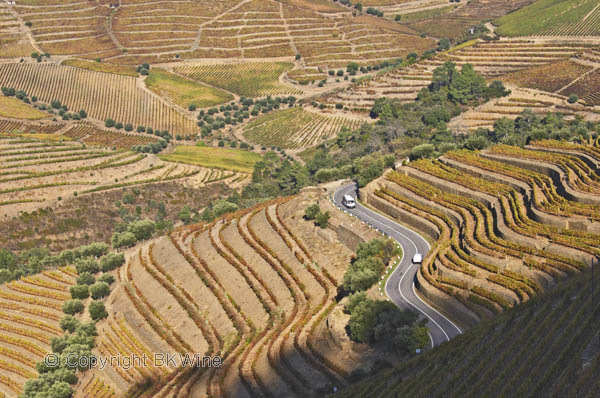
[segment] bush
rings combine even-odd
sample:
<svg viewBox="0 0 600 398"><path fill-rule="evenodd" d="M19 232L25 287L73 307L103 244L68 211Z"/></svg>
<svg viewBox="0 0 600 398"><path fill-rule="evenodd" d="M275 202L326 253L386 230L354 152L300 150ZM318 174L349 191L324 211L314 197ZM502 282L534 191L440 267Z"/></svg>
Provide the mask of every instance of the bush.
<svg viewBox="0 0 600 398"><path fill-rule="evenodd" d="M51 102L51 104L52 108L56 109L60 109L61 107L61 102L57 100L55 100Z"/></svg>
<svg viewBox="0 0 600 398"><path fill-rule="evenodd" d="M119 130L123 128L123 123L119 122L118 122L116 123L115 123L114 127Z"/></svg>
<svg viewBox="0 0 600 398"><path fill-rule="evenodd" d="M125 258L124 254L109 253L100 260L100 265L103 272L111 271L122 266L125 262Z"/></svg>
<svg viewBox="0 0 600 398"><path fill-rule="evenodd" d="M82 313L84 309L84 305L83 304L80 300L76 299L72 300L70 300L65 302L62 307L63 312L67 314L73 315L78 313Z"/></svg>
<svg viewBox="0 0 600 398"><path fill-rule="evenodd" d="M321 228L327 228L329 219L331 217L328 211L324 212L326 213L319 213L316 218L315 220L315 224L319 226Z"/></svg>
<svg viewBox="0 0 600 398"><path fill-rule="evenodd" d="M568 103L572 104L577 102L579 99L579 97L575 94L571 94L573 95L570 95L568 99Z"/></svg>
<svg viewBox="0 0 600 398"><path fill-rule="evenodd" d="M197 108L198 107L194 104L190 104L188 107L188 110L191 111L195 111Z"/></svg>
<svg viewBox="0 0 600 398"><path fill-rule="evenodd" d="M306 208L305 212L304 217L307 220L315 220L317 216L320 212L320 208L318 204L314 204Z"/></svg>
<svg viewBox="0 0 600 398"><path fill-rule="evenodd" d="M115 121L113 119L109 118L105 120L105 126L109 128L110 128L114 127L115 123Z"/></svg>
<svg viewBox="0 0 600 398"><path fill-rule="evenodd" d="M435 146L431 144L423 144L413 147L413 148L410 153L410 159L413 160L421 158L425 158L430 156L434 153L435 149Z"/></svg>
<svg viewBox="0 0 600 398"><path fill-rule="evenodd" d="M72 298L75 299L85 299L89 297L89 287L86 285L76 285L71 287L70 288L70 293Z"/></svg>
<svg viewBox="0 0 600 398"><path fill-rule="evenodd" d="M127 124L125 124L124 129L129 132L130 131L134 130L133 129L133 125L129 123Z"/></svg>
<svg viewBox="0 0 600 398"><path fill-rule="evenodd" d="M96 301L92 301L89 306L89 313L92 320L97 321L105 318L109 315L106 311L104 303Z"/></svg>
<svg viewBox="0 0 600 398"><path fill-rule="evenodd" d="M110 293L110 286L105 282L97 282L90 287L90 291L91 297L95 300L103 298L109 295Z"/></svg>
<svg viewBox="0 0 600 398"><path fill-rule="evenodd" d="M224 214L232 212L239 210L239 206L237 204L221 199L216 201L215 205L213 207L213 213L215 217L218 217Z"/></svg>

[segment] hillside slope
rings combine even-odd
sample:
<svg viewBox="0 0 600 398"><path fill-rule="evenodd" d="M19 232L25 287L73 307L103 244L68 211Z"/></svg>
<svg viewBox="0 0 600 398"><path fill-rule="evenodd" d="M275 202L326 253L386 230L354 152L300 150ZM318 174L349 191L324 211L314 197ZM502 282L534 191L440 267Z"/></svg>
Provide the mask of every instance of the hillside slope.
<svg viewBox="0 0 600 398"><path fill-rule="evenodd" d="M591 275L588 271L521 305L475 327L464 334L421 356L373 376L363 382L350 386L335 397L480 397L597 397L600 393L600 378L594 377L600 368L599 322L600 302L597 291L594 305L596 321L592 323ZM596 272L595 277L596 290L600 281Z"/></svg>

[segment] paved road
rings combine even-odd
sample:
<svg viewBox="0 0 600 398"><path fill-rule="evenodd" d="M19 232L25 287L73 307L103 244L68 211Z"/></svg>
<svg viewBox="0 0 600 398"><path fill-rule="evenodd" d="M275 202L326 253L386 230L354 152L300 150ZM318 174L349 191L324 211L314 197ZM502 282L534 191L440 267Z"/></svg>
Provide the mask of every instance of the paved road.
<svg viewBox="0 0 600 398"><path fill-rule="evenodd" d="M430 248L428 242L415 232L357 203L355 209L347 209L342 204L343 194L349 194L354 197L358 196L356 184L351 184L339 188L334 194L333 198L336 205L344 210L388 235L401 245L403 252L403 256L399 265L393 272L386 283L385 290L392 301L401 308L412 308L428 319L427 325L433 345L438 345L462 333L459 327L419 298L415 292L414 281L419 265L412 264L412 259L415 253L421 253L424 257Z"/></svg>

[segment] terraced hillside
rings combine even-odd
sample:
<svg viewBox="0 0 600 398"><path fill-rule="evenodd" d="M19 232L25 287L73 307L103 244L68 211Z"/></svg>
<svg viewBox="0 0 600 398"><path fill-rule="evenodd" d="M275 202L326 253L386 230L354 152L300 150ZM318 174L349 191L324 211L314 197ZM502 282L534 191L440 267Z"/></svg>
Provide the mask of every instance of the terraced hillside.
<svg viewBox="0 0 600 398"><path fill-rule="evenodd" d="M490 321L484 322L457 338L413 360L403 363L369 378L360 383L332 396L346 398L361 398L374 397L390 398L408 396L418 398L425 397L506 396L590 398L600 395L600 380L595 376L600 366L598 323L599 302L591 300L592 280L590 272L585 273L554 288L535 300L506 312ZM596 289L600 280L595 272Z"/></svg>
<svg viewBox="0 0 600 398"><path fill-rule="evenodd" d="M402 56L414 50L422 51L435 45L432 40L421 38L408 28L383 24L371 17L352 17L350 10L327 2L256 0L250 1L230 0L218 2L203 1L163 2L126 0L116 3L103 2L95 3L72 1L47 0L40 4L19 4L12 7L14 14L30 25L34 40L44 51L56 55L74 55L90 59L110 59L118 63L138 64L143 61L155 63L176 60L180 56L186 58L254 58L293 57L300 52L309 64L345 65L349 60L370 62Z"/></svg>
<svg viewBox="0 0 600 398"><path fill-rule="evenodd" d="M69 287L75 284L75 270L67 268L62 268L26 277L18 281L4 283L0 289L0 340L0 395L7 397L17 397L23 390L25 382L29 379L37 377L36 363L42 361L45 355L52 352L50 344L52 338L60 336L64 333L58 324L63 315L62 308L63 302L70 299Z"/></svg>
<svg viewBox="0 0 600 398"><path fill-rule="evenodd" d="M579 54L575 57L566 61L525 69L502 77L503 81L516 84L522 87L526 87L554 93L566 97L573 95L582 100L583 103L589 106L600 105L600 53L597 49L591 48Z"/></svg>
<svg viewBox="0 0 600 398"><path fill-rule="evenodd" d="M493 42L485 42L481 41L454 51L440 54L431 59L422 60L408 67L394 70L377 76L371 79L349 87L326 98L327 102L334 104L341 104L351 110L362 112L367 112L371 107L375 99L382 96L392 98L396 98L403 102L412 102L420 90L431 82L433 70L449 60L460 66L468 63L472 65L477 72L488 78L497 78L505 74L543 65L553 64L587 51L594 46L583 41L577 42L561 43L527 40L509 40L505 39Z"/></svg>
<svg viewBox="0 0 600 398"><path fill-rule="evenodd" d="M197 185L207 184L216 181L233 181L248 175L221 170L163 162L154 155L142 154L122 149L109 149L105 147L89 146L74 142L48 141L28 137L2 133L0 137L0 214L16 214L21 210L29 210L58 201L69 196L124 187L175 180L184 180ZM69 128L64 134L93 144L112 145L123 140L147 139L141 136L112 135L98 130L90 130L85 126ZM80 137L74 137L78 132L82 132ZM48 134L48 139L54 135Z"/></svg>
<svg viewBox="0 0 600 398"><path fill-rule="evenodd" d="M13 58L29 56L35 49L30 42L27 36L25 26L21 23L11 7L7 3L3 2L0 5L0 58Z"/></svg>
<svg viewBox="0 0 600 398"><path fill-rule="evenodd" d="M302 210L314 194L275 200L228 216L212 223L185 227L136 250L119 273L119 286L109 300L112 315L100 326L99 353L188 352L222 356L224 364L219 368L199 368L179 367L164 369L117 369L106 372L90 371L81 385L105 384L119 395L181 397L311 396L331 385L344 385L348 374L358 359L355 354L339 355L341 347L323 321L335 307L334 298L351 251L335 239L329 241L315 231L313 225L301 219ZM103 395L89 395L90 386L79 391L78 396L97 397Z"/></svg>
<svg viewBox="0 0 600 398"><path fill-rule="evenodd" d="M541 141L526 149L504 146L498 146L483 152L448 152L438 160L418 160L385 175L361 194L368 204L418 229L436 241L417 274L419 288L422 294L466 324L472 324L528 300L566 276L586 269L600 253L597 243L600 235L600 191L598 187L600 154L598 147L586 145L567 145L554 141Z"/></svg>

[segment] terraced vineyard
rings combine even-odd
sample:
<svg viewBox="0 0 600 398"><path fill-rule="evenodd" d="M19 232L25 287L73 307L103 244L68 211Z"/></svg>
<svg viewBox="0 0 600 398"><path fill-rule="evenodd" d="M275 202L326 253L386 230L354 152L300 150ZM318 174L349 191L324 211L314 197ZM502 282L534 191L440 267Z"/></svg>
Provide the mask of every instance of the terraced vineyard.
<svg viewBox="0 0 600 398"><path fill-rule="evenodd" d="M188 134L196 131L195 122L171 106L163 99L140 87L135 77L103 73L68 66L52 64L28 64L6 63L0 65L0 85L22 90L46 103L58 100L74 111L85 109L89 117L103 121L109 117L124 124L130 123L136 126L140 125L168 131L172 134Z"/></svg>
<svg viewBox="0 0 600 398"><path fill-rule="evenodd" d="M558 62L562 60L567 60L574 55L587 50L592 46L583 42L579 43L558 44L554 43L528 40L502 40L494 42L481 42L447 53L443 53L429 60L422 60L408 67L394 70L377 76L371 79L349 87L326 98L329 103L339 103L352 110L360 112L368 112L376 98L383 96L397 99L403 102L410 102L414 100L420 90L431 82L433 70L447 61L455 62L459 67L467 63L471 64L477 72L488 78L495 78L509 73Z"/></svg>
<svg viewBox="0 0 600 398"><path fill-rule="evenodd" d="M1 134L0 139L0 182L2 186L0 193L0 214L16 214L22 210L30 210L74 195L142 184L184 179L196 185L206 184L217 181L234 182L243 176L233 172L188 165L163 162L154 155L141 154L124 150L112 150L100 147L86 146L70 142L46 141L13 135ZM83 126L70 129L66 134L75 131L84 131L81 139L85 142L96 142L108 137L112 145L125 136L106 136L100 131Z"/></svg>
<svg viewBox="0 0 600 398"><path fill-rule="evenodd" d="M298 228L299 197L279 199L239 212L207 225L203 224L183 228L136 251L119 273L119 285L110 303L119 315L110 317L100 332L100 353L193 352L222 356L224 364L219 368L179 366L167 369L135 369L88 373L89 385L99 378L118 394L127 391L126 396L149 396L162 395L170 397L205 396L213 397L284 396L305 396L333 383L344 386L349 371L348 362L333 355L337 348L322 329L323 320L332 310L344 263L352 253L337 241L327 242L310 228Z"/></svg>
<svg viewBox="0 0 600 398"><path fill-rule="evenodd" d="M566 115L578 115L588 116L590 109L581 104L568 104L568 96L553 94L532 89L512 88L510 95L497 100L493 100L474 108L470 109L451 121L448 126L455 131L464 132L478 128L492 128L496 120L505 117L512 119L517 118L525 109L539 115L544 115L548 112L560 112Z"/></svg>
<svg viewBox="0 0 600 398"><path fill-rule="evenodd" d="M419 160L388 174L371 184L361 196L367 203L392 217L408 223L436 241L417 274L418 283L422 294L466 324L472 324L528 300L566 276L585 270L600 253L597 244L600 233L600 197L598 167L600 156L597 147L572 144L567 150L560 142L543 141L527 149L499 146L484 152L449 152L438 160Z"/></svg>
<svg viewBox="0 0 600 398"><path fill-rule="evenodd" d="M311 111L307 111L302 108L292 108L275 112L252 121L245 127L243 134L250 141L266 146L278 146L283 148L298 149L316 145L327 139L336 136L343 128L356 129L366 121L356 118L348 118L341 116L332 116Z"/></svg>
<svg viewBox="0 0 600 398"><path fill-rule="evenodd" d="M279 77L285 72L293 68L293 63L289 62L251 62L249 63L223 64L215 64L211 65L201 64L188 64L174 67L174 72L180 75L218 87L231 91L241 96L254 97L302 94L302 91L279 83Z"/></svg>
<svg viewBox="0 0 600 398"><path fill-rule="evenodd" d="M28 39L24 31L24 27L15 16L11 8L8 4L4 2L0 4L0 58L15 58L28 56L35 50Z"/></svg>
<svg viewBox="0 0 600 398"><path fill-rule="evenodd" d="M23 386L28 379L37 377L36 363L42 361L46 354L52 352L50 345L51 339L63 335L59 322L63 316L62 307L63 302L71 298L69 291L69 287L75 284L74 270L62 268L26 277L20 280L3 284L0 288L0 367L1 371L0 380L0 395L8 397L17 397L23 390Z"/></svg>
<svg viewBox="0 0 600 398"><path fill-rule="evenodd" d="M91 3L83 1L65 2L57 0L50 0L42 3L28 2L20 3L12 7L19 16L27 23L31 24L31 32L35 40L44 51L53 55L78 55L85 58L94 59L98 57L103 58L118 55L120 51L110 37L108 28L111 11L107 4Z"/></svg>
<svg viewBox="0 0 600 398"><path fill-rule="evenodd" d="M244 2L230 0L218 3L202 2L202 7L192 2L159 5L151 2L138 2L121 5L114 15L112 23L116 39L128 52L114 59L137 64L143 59L162 61L175 58L176 53L187 59L222 58L237 58L248 59L280 57L292 57L300 52L308 65L332 65L343 66L349 61L376 62L380 60L402 56L414 50L421 51L434 45L431 40L393 31L364 20L312 10L315 5L301 2L254 1Z"/></svg>

